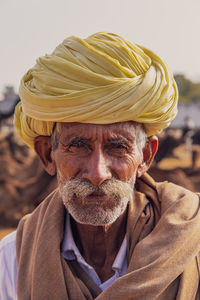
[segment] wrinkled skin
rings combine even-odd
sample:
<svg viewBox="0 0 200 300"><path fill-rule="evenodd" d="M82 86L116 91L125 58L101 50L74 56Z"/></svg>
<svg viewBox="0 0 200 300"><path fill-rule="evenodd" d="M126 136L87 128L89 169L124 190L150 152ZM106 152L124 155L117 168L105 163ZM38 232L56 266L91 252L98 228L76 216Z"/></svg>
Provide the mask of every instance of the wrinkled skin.
<svg viewBox="0 0 200 300"><path fill-rule="evenodd" d="M58 144L55 150L52 150L52 141L50 137L38 136L35 141L35 150L41 159L46 170L51 175L58 174L58 184L61 186L70 180L75 179L83 179L88 181L97 187L106 181L112 179L116 179L129 184L134 188L135 179L145 173L149 168L157 149L158 141L155 136L148 138L143 149L139 146L136 136L135 125L133 122L124 122L115 124L103 125L72 123L61 123L57 124L58 140ZM81 253L87 262L94 267L101 280L105 281L113 275L112 265L124 237L126 229L126 208L116 219L112 224L108 224L101 226L96 226L89 224L81 224L72 218L72 228L75 241ZM111 204L113 200L103 195L96 193L82 202L78 199L73 199L79 203L84 207L85 202L92 206L97 204L104 207L105 213Z"/></svg>

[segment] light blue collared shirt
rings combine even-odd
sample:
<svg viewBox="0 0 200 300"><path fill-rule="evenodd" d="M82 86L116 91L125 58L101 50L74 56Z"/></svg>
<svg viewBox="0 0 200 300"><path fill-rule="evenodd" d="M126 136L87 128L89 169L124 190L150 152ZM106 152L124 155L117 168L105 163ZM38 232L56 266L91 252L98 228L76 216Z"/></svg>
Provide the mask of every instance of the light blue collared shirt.
<svg viewBox="0 0 200 300"><path fill-rule="evenodd" d="M72 260L77 259L80 265L100 288L100 289L104 290L114 282L118 278L123 275L127 272L127 258L126 254L127 244L125 237L117 255L112 267L115 273L111 278L106 281L102 283L94 268L87 264L87 263L81 255L74 241L70 224L70 218L67 214L66 221L65 232L64 239L62 245L62 254L64 258L68 260ZM16 286L17 278L17 273L16 250L16 231L15 231L5 237L0 243L0 300L17 300Z"/></svg>
<svg viewBox="0 0 200 300"><path fill-rule="evenodd" d="M70 221L70 217L67 213L65 230L66 230L65 236L62 245L62 253L63 257L67 260L74 260L76 259L80 265L85 271L99 287L102 290L104 290L113 283L116 279L125 274L126 274L127 270L127 244L126 235L123 241L119 251L116 257L112 266L112 268L115 273L113 276L106 281L102 283L98 275L92 266L89 265L81 255L74 241L71 228Z"/></svg>

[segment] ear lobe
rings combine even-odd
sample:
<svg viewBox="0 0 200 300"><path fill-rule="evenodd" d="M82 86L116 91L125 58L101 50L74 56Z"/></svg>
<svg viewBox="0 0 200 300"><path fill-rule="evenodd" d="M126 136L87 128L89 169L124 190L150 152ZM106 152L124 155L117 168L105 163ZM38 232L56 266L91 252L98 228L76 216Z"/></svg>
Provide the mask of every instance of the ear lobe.
<svg viewBox="0 0 200 300"><path fill-rule="evenodd" d="M146 143L143 149L143 161L139 166L137 172L137 177L141 177L150 167L154 157L157 151L158 147L158 139L156 136L152 136L148 138Z"/></svg>
<svg viewBox="0 0 200 300"><path fill-rule="evenodd" d="M34 148L42 163L45 169L49 175L54 176L56 173L56 166L54 161L53 161L51 156L52 150L51 138L48 136L37 136L34 142Z"/></svg>

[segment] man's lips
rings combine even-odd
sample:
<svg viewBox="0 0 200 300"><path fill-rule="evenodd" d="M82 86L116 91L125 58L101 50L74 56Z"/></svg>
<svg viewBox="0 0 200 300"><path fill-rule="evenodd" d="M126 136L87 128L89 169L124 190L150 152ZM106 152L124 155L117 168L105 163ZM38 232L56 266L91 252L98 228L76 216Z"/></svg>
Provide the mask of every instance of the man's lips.
<svg viewBox="0 0 200 300"><path fill-rule="evenodd" d="M101 204L103 203L107 201L105 200L109 200L108 199L105 193L99 192L94 192L85 197L85 201L83 202L88 203L97 204Z"/></svg>
<svg viewBox="0 0 200 300"><path fill-rule="evenodd" d="M107 195L103 192L99 191L96 191L92 193L87 196L88 197L104 197Z"/></svg>

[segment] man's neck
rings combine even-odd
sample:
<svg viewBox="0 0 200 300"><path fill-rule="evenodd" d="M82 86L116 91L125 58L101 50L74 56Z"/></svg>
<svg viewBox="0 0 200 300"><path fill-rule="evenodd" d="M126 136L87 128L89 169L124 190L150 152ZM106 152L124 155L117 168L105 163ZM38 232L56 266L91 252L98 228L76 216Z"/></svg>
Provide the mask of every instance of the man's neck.
<svg viewBox="0 0 200 300"><path fill-rule="evenodd" d="M110 278L114 273L112 269L112 265L119 250L125 235L126 229L127 211L124 212L114 223L109 225L103 226L97 226L82 224L80 224L71 219L72 230L74 239L77 246L81 254L90 266L91 265L95 269L101 280L103 282Z"/></svg>

